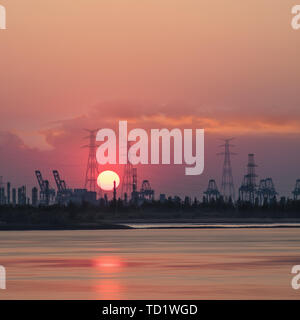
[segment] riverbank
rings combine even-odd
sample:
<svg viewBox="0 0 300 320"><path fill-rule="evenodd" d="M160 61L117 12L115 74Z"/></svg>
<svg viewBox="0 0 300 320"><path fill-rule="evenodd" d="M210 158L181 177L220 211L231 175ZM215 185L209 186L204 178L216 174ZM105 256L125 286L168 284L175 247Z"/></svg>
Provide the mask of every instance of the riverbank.
<svg viewBox="0 0 300 320"><path fill-rule="evenodd" d="M41 231L45 230L49 231L70 230L70 231L75 230L105 230L128 229L134 229L131 227L126 225L120 224L101 223L97 224L87 224L65 225L35 225L31 224L21 225L10 224L4 225L0 225L0 231Z"/></svg>
<svg viewBox="0 0 300 320"><path fill-rule="evenodd" d="M37 230L41 231L46 230L97 230L138 229L218 229L269 228L300 228L300 219L292 218L273 219L265 218L258 219L258 218L200 218L196 219L117 219L111 219L95 223L62 224L49 225L43 224L0 224L0 231L32 231Z"/></svg>

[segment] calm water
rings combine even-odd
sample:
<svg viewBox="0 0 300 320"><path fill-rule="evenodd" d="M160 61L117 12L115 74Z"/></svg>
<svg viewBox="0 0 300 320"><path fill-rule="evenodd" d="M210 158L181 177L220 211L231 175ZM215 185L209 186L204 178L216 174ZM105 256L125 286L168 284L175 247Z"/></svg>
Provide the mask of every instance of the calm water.
<svg viewBox="0 0 300 320"><path fill-rule="evenodd" d="M247 299L300 299L300 290L296 291L291 288L291 269L293 265L300 264L300 229L168 229L158 230L140 230L60 231L0 232L0 265L6 266L7 276L7 290L0 290L0 299L172 299L228 299L232 298Z"/></svg>

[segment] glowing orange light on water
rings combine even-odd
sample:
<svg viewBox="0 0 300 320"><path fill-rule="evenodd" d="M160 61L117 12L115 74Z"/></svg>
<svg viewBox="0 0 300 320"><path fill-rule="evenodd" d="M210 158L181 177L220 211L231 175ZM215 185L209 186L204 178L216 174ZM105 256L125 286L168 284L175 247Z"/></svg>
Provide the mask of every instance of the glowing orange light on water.
<svg viewBox="0 0 300 320"><path fill-rule="evenodd" d="M96 283L93 287L93 289L96 294L96 299L99 300L120 300L121 298L121 292L125 290L118 279L103 279L100 281L96 282Z"/></svg>
<svg viewBox="0 0 300 320"><path fill-rule="evenodd" d="M103 256L93 260L93 263L94 267L95 267L101 271L107 273L113 273L120 272L120 271L124 265L124 264L120 258L115 256Z"/></svg>

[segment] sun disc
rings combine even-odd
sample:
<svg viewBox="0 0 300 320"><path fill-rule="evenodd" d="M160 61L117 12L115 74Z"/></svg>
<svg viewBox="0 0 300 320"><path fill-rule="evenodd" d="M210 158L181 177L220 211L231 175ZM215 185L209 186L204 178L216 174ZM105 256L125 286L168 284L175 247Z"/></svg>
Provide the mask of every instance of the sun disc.
<svg viewBox="0 0 300 320"><path fill-rule="evenodd" d="M97 179L97 183L98 185L102 190L109 191L113 190L114 186L114 180L116 183L116 187L118 187L120 183L120 179L117 173L113 171L107 170L100 173Z"/></svg>

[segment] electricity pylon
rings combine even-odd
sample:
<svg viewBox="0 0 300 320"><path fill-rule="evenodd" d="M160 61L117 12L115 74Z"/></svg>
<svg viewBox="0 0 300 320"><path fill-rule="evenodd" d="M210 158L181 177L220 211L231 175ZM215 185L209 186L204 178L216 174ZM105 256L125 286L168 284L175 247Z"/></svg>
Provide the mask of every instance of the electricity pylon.
<svg viewBox="0 0 300 320"><path fill-rule="evenodd" d="M220 147L224 147L224 152L220 153L217 154L220 155L224 155L224 160L222 176L221 192L223 196L225 201L229 201L230 199L235 202L235 191L232 173L231 160L230 156L236 154L230 151L230 147L231 147L235 146L231 144L229 142L235 138L230 138L232 139L224 139L222 140L225 142L222 146L221 144Z"/></svg>
<svg viewBox="0 0 300 320"><path fill-rule="evenodd" d="M98 129L93 130L85 129L85 131L89 132L89 135L84 139L89 139L89 144L82 147L84 148L88 148L89 150L87 166L85 180L85 188L89 190L90 191L96 192L97 192L101 198L101 191L99 188L98 193L97 190L97 178L99 173L99 169L96 157L96 151L97 147L96 142L96 133Z"/></svg>

